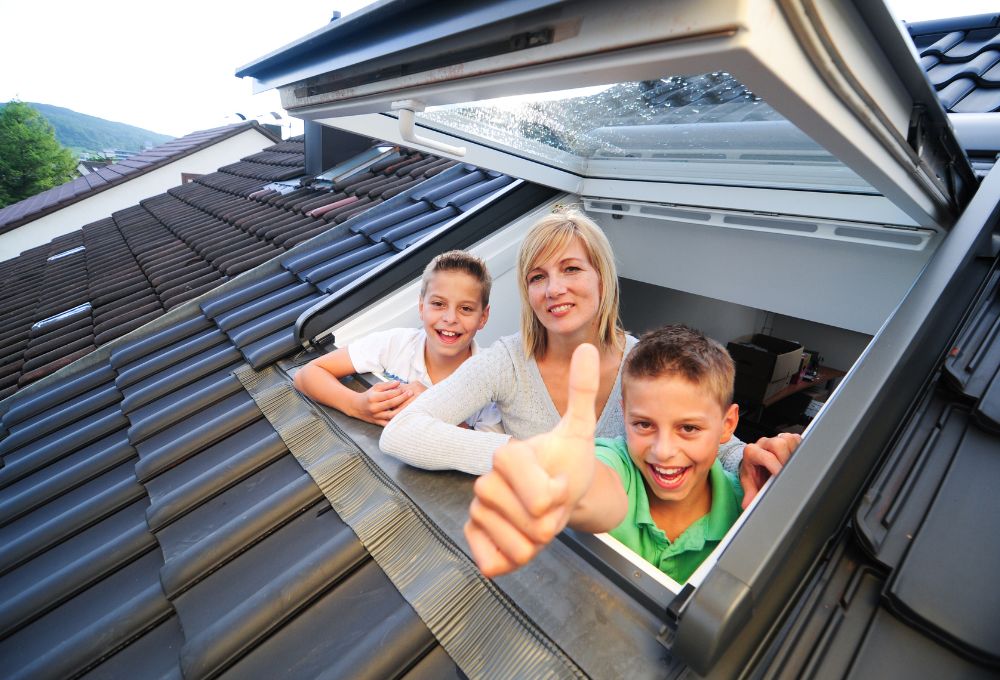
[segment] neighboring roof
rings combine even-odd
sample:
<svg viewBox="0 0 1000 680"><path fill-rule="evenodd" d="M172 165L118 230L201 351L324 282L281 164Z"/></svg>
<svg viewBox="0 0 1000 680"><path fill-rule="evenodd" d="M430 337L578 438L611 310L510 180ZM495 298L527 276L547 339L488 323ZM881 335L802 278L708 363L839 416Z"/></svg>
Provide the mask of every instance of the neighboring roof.
<svg viewBox="0 0 1000 680"><path fill-rule="evenodd" d="M410 157L374 172L368 186L411 185L370 211L343 221L296 248L252 270L72 365L63 373L1 402L0 454L0 652L7 678L69 676L91 671L105 677L342 677L346 676L432 678L457 676L454 664L290 452L233 372L249 366L262 368L300 350L291 327L302 310L392 257L405 257L411 244L512 188L513 178L457 164L418 185L394 173L431 174L430 164ZM182 237L190 233L198 250L208 250L226 239L205 240L208 230L188 228L197 206L253 230L300 223L299 231L287 230L283 245L304 240L303 215L241 197L255 182L224 171L143 204L150 214L178 213L170 228ZM328 203L333 193L302 190L269 199L311 209ZM254 160L234 165L244 173ZM229 192L211 188L226 182Z"/></svg>
<svg viewBox="0 0 1000 680"><path fill-rule="evenodd" d="M946 110L955 113L980 113L1000 111L1000 14L985 14L969 17L944 19L912 23L907 26L920 57L920 62Z"/></svg>
<svg viewBox="0 0 1000 680"><path fill-rule="evenodd" d="M0 399L158 317L183 302L193 298L451 166L454 162L408 151L356 173L334 186L315 183L296 189L296 181L277 189L265 189L272 183L301 177L304 172L304 146L300 138L280 143L125 210L0 263Z"/></svg>
<svg viewBox="0 0 1000 680"><path fill-rule="evenodd" d="M95 168L93 172L0 209L0 233L4 233L78 201L152 171L232 137L252 129L276 142L280 140L253 121L196 132L170 141L116 163Z"/></svg>

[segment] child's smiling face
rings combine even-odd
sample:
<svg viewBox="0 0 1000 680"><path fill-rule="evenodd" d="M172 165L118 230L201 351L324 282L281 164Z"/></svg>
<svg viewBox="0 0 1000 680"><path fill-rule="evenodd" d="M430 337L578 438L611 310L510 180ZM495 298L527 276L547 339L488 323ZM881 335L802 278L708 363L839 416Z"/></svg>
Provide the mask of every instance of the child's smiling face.
<svg viewBox="0 0 1000 680"><path fill-rule="evenodd" d="M678 504L687 507L706 501L704 494L711 494L707 479L720 445L730 439L738 421L738 407L734 404L724 409L708 389L676 374L651 378L627 377L624 393L624 411L628 449L633 462L643 475L649 494L650 505Z"/></svg>
<svg viewBox="0 0 1000 680"><path fill-rule="evenodd" d="M437 271L429 280L424 294L419 301L418 310L427 338L427 351L441 358L449 358L468 355L475 334L485 326L490 309L482 304L482 284L469 274L458 271Z"/></svg>

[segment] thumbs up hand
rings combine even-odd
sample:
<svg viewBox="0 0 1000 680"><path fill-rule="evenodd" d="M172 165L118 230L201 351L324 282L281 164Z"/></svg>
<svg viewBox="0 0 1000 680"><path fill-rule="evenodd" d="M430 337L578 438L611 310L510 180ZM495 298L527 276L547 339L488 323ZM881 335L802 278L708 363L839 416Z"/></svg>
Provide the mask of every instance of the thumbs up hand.
<svg viewBox="0 0 1000 680"><path fill-rule="evenodd" d="M474 559L484 574L490 577L510 572L527 563L564 528L592 490L596 470L604 480L616 485L622 499L611 499L622 508L600 513L614 521L608 528L615 527L625 512L624 492L615 472L597 462L594 449L595 403L599 382L599 355L594 345L584 344L576 349L571 362L567 410L553 430L524 441L511 440L495 452L492 471L477 480L474 487L475 497L470 506L470 517L464 528ZM588 530L608 530L603 528L591 529L590 522L583 522Z"/></svg>

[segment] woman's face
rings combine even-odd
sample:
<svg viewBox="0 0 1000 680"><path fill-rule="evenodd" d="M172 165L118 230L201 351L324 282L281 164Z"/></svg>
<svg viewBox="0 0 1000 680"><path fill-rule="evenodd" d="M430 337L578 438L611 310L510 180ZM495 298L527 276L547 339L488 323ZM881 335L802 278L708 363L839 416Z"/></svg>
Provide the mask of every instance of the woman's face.
<svg viewBox="0 0 1000 680"><path fill-rule="evenodd" d="M590 261L579 237L574 237L565 250L546 261L538 263L527 273L527 289L529 303L535 315L549 334L569 336L583 332L589 333L596 329L601 298L601 282L597 270Z"/></svg>

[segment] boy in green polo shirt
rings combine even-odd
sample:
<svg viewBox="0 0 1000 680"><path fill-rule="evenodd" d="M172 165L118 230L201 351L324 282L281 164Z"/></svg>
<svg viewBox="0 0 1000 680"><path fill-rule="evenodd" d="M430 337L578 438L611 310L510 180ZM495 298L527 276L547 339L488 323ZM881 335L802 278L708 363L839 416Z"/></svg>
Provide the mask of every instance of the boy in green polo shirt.
<svg viewBox="0 0 1000 680"><path fill-rule="evenodd" d="M625 518L608 533L679 582L684 583L729 530L740 513L743 494L737 478L724 470L716 457L719 444L729 440L738 422L738 407L732 400L735 367L725 348L699 332L683 326L669 326L646 334L625 361L622 385L626 438L597 440L597 459L617 473L629 502Z"/></svg>
<svg viewBox="0 0 1000 680"><path fill-rule="evenodd" d="M582 345L573 356L567 414L554 430L524 442L511 441L495 453L493 471L477 480L466 531L474 559L486 575L494 576L523 566L567 524L576 529L596 533L605 531L683 584L714 548L740 515L743 495L738 479L723 470L716 457L719 445L730 438L738 422L738 406L732 402L734 366L726 350L716 342L685 326L670 326L645 334L625 360L622 377L625 438L598 439L596 457L593 452L594 402L599 382L596 350ZM778 441L790 455L799 440L795 437Z"/></svg>

